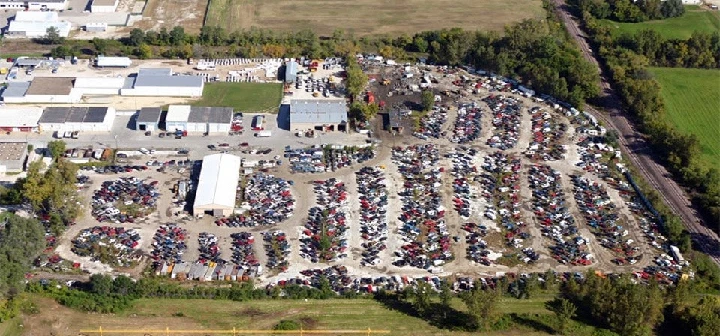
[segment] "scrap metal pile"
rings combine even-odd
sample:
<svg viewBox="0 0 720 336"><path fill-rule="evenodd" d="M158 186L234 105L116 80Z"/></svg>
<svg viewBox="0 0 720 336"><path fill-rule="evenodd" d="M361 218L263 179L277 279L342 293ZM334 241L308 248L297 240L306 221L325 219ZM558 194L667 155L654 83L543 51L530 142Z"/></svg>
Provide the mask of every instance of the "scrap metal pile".
<svg viewBox="0 0 720 336"><path fill-rule="evenodd" d="M369 167L364 167L356 173L356 179L358 187L360 206L360 234L364 242L362 244L363 249L361 265L377 265L380 261L379 252L387 248L386 243L388 236L387 211L388 199L387 190L385 186L385 178L383 173L379 168Z"/></svg>
<svg viewBox="0 0 720 336"><path fill-rule="evenodd" d="M477 153L476 149L460 146L453 152L447 154L452 160L452 169L454 198L453 199L454 208L463 219L468 219L475 210L471 205L471 200L475 197L476 193L475 188L471 185L473 180L473 175L477 173L477 168L474 164L474 158Z"/></svg>
<svg viewBox="0 0 720 336"><path fill-rule="evenodd" d="M218 243L218 238L213 234L205 232L201 232L198 237L199 249L199 253L198 262L199 262L204 264L208 262L223 263L226 261L220 258L221 252Z"/></svg>
<svg viewBox="0 0 720 336"><path fill-rule="evenodd" d="M450 140L451 142L460 144L471 143L480 137L481 125L481 112L480 108L470 105L468 106L461 106L458 111L458 115L455 122L452 136Z"/></svg>
<svg viewBox="0 0 720 336"><path fill-rule="evenodd" d="M328 145L323 147L318 146L312 148L294 149L286 148L284 156L288 159L291 165L291 171L299 173L320 173L332 171L343 168L349 167L356 163L362 163L372 159L376 156L376 151L373 146L361 147L350 147L337 145L333 146Z"/></svg>
<svg viewBox="0 0 720 336"><path fill-rule="evenodd" d="M71 250L76 254L82 257L90 257L94 260L106 262L110 260L101 260L110 256L114 259L110 264L123 266L128 265L132 259L136 257L135 250L139 244L140 238L140 234L133 229L126 229L122 227L95 226L82 230L72 241L72 245ZM108 255L103 255L102 251L106 251Z"/></svg>
<svg viewBox="0 0 720 336"><path fill-rule="evenodd" d="M179 227L175 224L170 224L166 225L161 225L157 230L152 241L153 250L151 254L155 266L165 264L175 263L182 261L182 256L187 249L187 245L185 241L187 237L187 230Z"/></svg>
<svg viewBox="0 0 720 336"><path fill-rule="evenodd" d="M439 139L442 135L442 128L447 120L447 110L443 107L436 106L424 116L421 118L419 128L412 134L416 137L425 140L432 138Z"/></svg>
<svg viewBox="0 0 720 336"><path fill-rule="evenodd" d="M276 269L281 272L285 271L289 267L289 263L287 259L290 252L290 245L284 232L278 230L274 231L270 231L262 233L263 237L265 251L268 258L267 264L266 265L268 269Z"/></svg>
<svg viewBox="0 0 720 336"><path fill-rule="evenodd" d="M346 256L347 241L344 235L347 229L346 216L347 191L344 183L334 178L326 180L313 181L317 205L309 209L308 220L300 234L301 250L301 256L315 263L322 261L333 261Z"/></svg>
<svg viewBox="0 0 720 336"><path fill-rule="evenodd" d="M611 200L605 188L596 182L593 182L581 176L571 175L574 185L575 198L579 208L584 215L587 223L593 232L599 240L600 244L616 253L619 257L613 260L617 264L623 265L628 263L633 264L638 260L638 248L631 245L634 241L625 238L628 234L628 230L618 223L620 219L617 210L616 206Z"/></svg>
<svg viewBox="0 0 720 336"><path fill-rule="evenodd" d="M562 138L567 130L567 124L556 122L551 114L539 107L535 106L530 111L532 123L532 132L533 136L525 153L527 157L534 160L553 161L563 159L566 149L561 143Z"/></svg>
<svg viewBox="0 0 720 336"><path fill-rule="evenodd" d="M493 115L493 119L492 123L494 127L493 134L487 141L487 145L493 148L504 150L514 148L517 144L519 137L520 122L522 103L513 98L500 95L496 96L492 95L482 100L488 104L492 111Z"/></svg>
<svg viewBox="0 0 720 336"><path fill-rule="evenodd" d="M241 266L245 269L249 269L260 266L260 263L255 255L253 247L254 241L254 237L252 233L246 232L237 232L231 234L232 242L232 262L237 265Z"/></svg>
<svg viewBox="0 0 720 336"><path fill-rule="evenodd" d="M257 173L247 176L246 184L243 189L239 194L243 201L240 208L246 211L241 214L227 218L215 220L217 225L226 225L232 227L249 227L271 225L284 221L292 216L295 205L295 200L291 193L290 185L286 180L270 175L262 173Z"/></svg>
<svg viewBox="0 0 720 336"><path fill-rule="evenodd" d="M579 235L577 226L574 218L570 213L568 204L561 183L560 172L545 165L532 165L529 171L528 178L533 197L533 210L535 218L541 227L542 235L548 238L552 243L550 250L554 259L563 264L582 265L590 265L592 261L592 255L588 253L587 240Z"/></svg>
<svg viewBox="0 0 720 336"><path fill-rule="evenodd" d="M159 181L153 181L149 183L144 183L143 180L133 177L123 177L118 179L103 182L101 188L94 193L92 204L92 214L99 222L134 223L136 219L146 216L156 208L159 194L156 187Z"/></svg>
<svg viewBox="0 0 720 336"><path fill-rule="evenodd" d="M432 144L410 146L406 148L394 147L392 157L404 179L404 184L399 194L403 203L402 212L399 218L402 224L399 230L402 239L405 243L400 250L396 251L395 255L399 257L393 264L397 266L411 266L423 269L428 269L433 266L439 266L453 259L450 247L450 239L444 217L445 213L441 196L441 169L437 167L439 159L438 148Z"/></svg>

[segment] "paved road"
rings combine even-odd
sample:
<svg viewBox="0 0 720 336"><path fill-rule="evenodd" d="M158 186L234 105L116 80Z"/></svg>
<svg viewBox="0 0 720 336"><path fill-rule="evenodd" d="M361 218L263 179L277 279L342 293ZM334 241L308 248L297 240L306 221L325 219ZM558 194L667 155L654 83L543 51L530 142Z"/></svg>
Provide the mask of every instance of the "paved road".
<svg viewBox="0 0 720 336"><path fill-rule="evenodd" d="M586 105L586 110L605 122L609 127L618 131L620 144L623 150L630 158L633 163L641 172L646 180L658 191L665 202L673 212L679 215L698 246L713 259L720 266L720 240L717 234L703 225L701 219L691 203L689 198L677 183L671 179L668 171L654 160L652 156L652 150L638 134L624 113L619 99L609 84L608 74L604 73L587 41L587 36L580 28L578 22L572 19L567 6L563 0L553 0L556 11L569 33L575 40L579 46L585 58L596 66L601 76L601 101L605 111L605 114L592 107Z"/></svg>

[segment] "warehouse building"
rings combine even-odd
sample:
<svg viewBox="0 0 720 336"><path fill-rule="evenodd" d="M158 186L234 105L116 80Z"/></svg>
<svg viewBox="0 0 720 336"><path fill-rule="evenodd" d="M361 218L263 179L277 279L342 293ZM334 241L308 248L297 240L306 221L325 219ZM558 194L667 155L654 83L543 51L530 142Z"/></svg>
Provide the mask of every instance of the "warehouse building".
<svg viewBox="0 0 720 336"><path fill-rule="evenodd" d="M42 108L32 107L2 107L0 110L0 129L4 132L34 132L38 131L38 122L43 112Z"/></svg>
<svg viewBox="0 0 720 336"><path fill-rule="evenodd" d="M111 13L116 11L119 1L119 0L92 0L91 9L91 13Z"/></svg>
<svg viewBox="0 0 720 336"><path fill-rule="evenodd" d="M81 96L88 95L119 95L121 89L125 83L125 77L77 77L74 82L74 91Z"/></svg>
<svg viewBox="0 0 720 336"><path fill-rule="evenodd" d="M38 123L41 131L58 131L69 132L78 131L101 132L107 132L111 131L116 115L115 109L111 107L47 107L43 112Z"/></svg>
<svg viewBox="0 0 720 336"><path fill-rule="evenodd" d="M0 174L22 172L25 166L25 162L28 154L28 142L0 142Z"/></svg>
<svg viewBox="0 0 720 336"><path fill-rule="evenodd" d="M217 217L230 215L234 212L235 206L237 189L239 178L241 161L240 157L229 154L214 154L203 157L202 165L193 208L194 215L200 217L207 212Z"/></svg>
<svg viewBox="0 0 720 336"><path fill-rule="evenodd" d="M294 84L296 82L297 78L298 68L298 64L297 62L293 60L286 63L285 74L285 82L290 84Z"/></svg>
<svg viewBox="0 0 720 336"><path fill-rule="evenodd" d="M21 9L25 8L31 11L46 10L61 10L65 9L67 4L67 0L0 0L0 8L5 9Z"/></svg>
<svg viewBox="0 0 720 336"><path fill-rule="evenodd" d="M191 75L178 75L173 73L171 69L167 68L146 68L139 70L138 74L134 77L129 77L126 81L125 86L121 91L121 95L132 96L157 96L180 97L198 97L202 96L204 85L203 77Z"/></svg>
<svg viewBox="0 0 720 336"><path fill-rule="evenodd" d="M171 131L185 131L189 132L214 134L223 133L229 133L233 115L233 109L229 107L192 107L188 105L170 105L165 120L166 130Z"/></svg>
<svg viewBox="0 0 720 336"><path fill-rule="evenodd" d="M290 101L290 124L291 130L300 130L302 131L310 129L322 131L347 131L348 110L345 100L303 100L299 99Z"/></svg>
<svg viewBox="0 0 720 336"><path fill-rule="evenodd" d="M2 97L4 102L9 103L79 103L82 96L79 92L73 90L74 77L36 77L33 81L26 84L12 84L8 89L4 91Z"/></svg>
<svg viewBox="0 0 720 336"><path fill-rule="evenodd" d="M113 67L117 67L126 68L132 65L132 61L127 57L110 57L99 55L95 61L95 66L100 68Z"/></svg>
<svg viewBox="0 0 720 336"><path fill-rule="evenodd" d="M59 37L68 37L71 27L70 22L59 20L57 12L47 11L18 11L9 25L4 35L8 38L43 38L47 33L47 29L51 27L56 27Z"/></svg>
<svg viewBox="0 0 720 336"><path fill-rule="evenodd" d="M146 107L142 108L138 114L135 124L135 129L142 131L155 131L159 129L159 125L162 112L161 108L153 107Z"/></svg>

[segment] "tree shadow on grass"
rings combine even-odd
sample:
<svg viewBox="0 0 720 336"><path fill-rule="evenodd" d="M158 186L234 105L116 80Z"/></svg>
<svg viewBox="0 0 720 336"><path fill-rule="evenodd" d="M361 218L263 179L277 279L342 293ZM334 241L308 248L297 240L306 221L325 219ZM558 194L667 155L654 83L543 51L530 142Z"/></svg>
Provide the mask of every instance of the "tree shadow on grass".
<svg viewBox="0 0 720 336"><path fill-rule="evenodd" d="M439 303L431 303L426 313L421 313L414 308L412 304L403 300L395 293L383 293L375 295L375 300L391 310L397 311L406 315L423 319L433 326L441 329L470 331L474 330L473 321L472 317L468 314L450 307L446 307Z"/></svg>
<svg viewBox="0 0 720 336"><path fill-rule="evenodd" d="M531 328L536 331L543 332L550 334L554 334L556 331L553 327L549 325L544 322L527 315L520 315L514 313L510 314L510 315L515 323L519 325Z"/></svg>

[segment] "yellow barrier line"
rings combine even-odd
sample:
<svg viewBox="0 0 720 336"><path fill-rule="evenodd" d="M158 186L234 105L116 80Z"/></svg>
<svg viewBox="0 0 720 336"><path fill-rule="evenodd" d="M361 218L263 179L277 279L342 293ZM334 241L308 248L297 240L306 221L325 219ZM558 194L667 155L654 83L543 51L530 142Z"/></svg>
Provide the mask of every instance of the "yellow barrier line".
<svg viewBox="0 0 720 336"><path fill-rule="evenodd" d="M168 328L164 329L130 330L117 330L98 328L99 329L85 330L80 330L81 333L93 333L102 335L106 333L109 334L138 334L143 333L174 334L178 333L193 334L205 334L209 333L220 334L303 334L363 334L367 335L374 334L389 334L390 330L373 330L369 329L365 330L284 330L243 330L239 329L223 330L171 330Z"/></svg>

